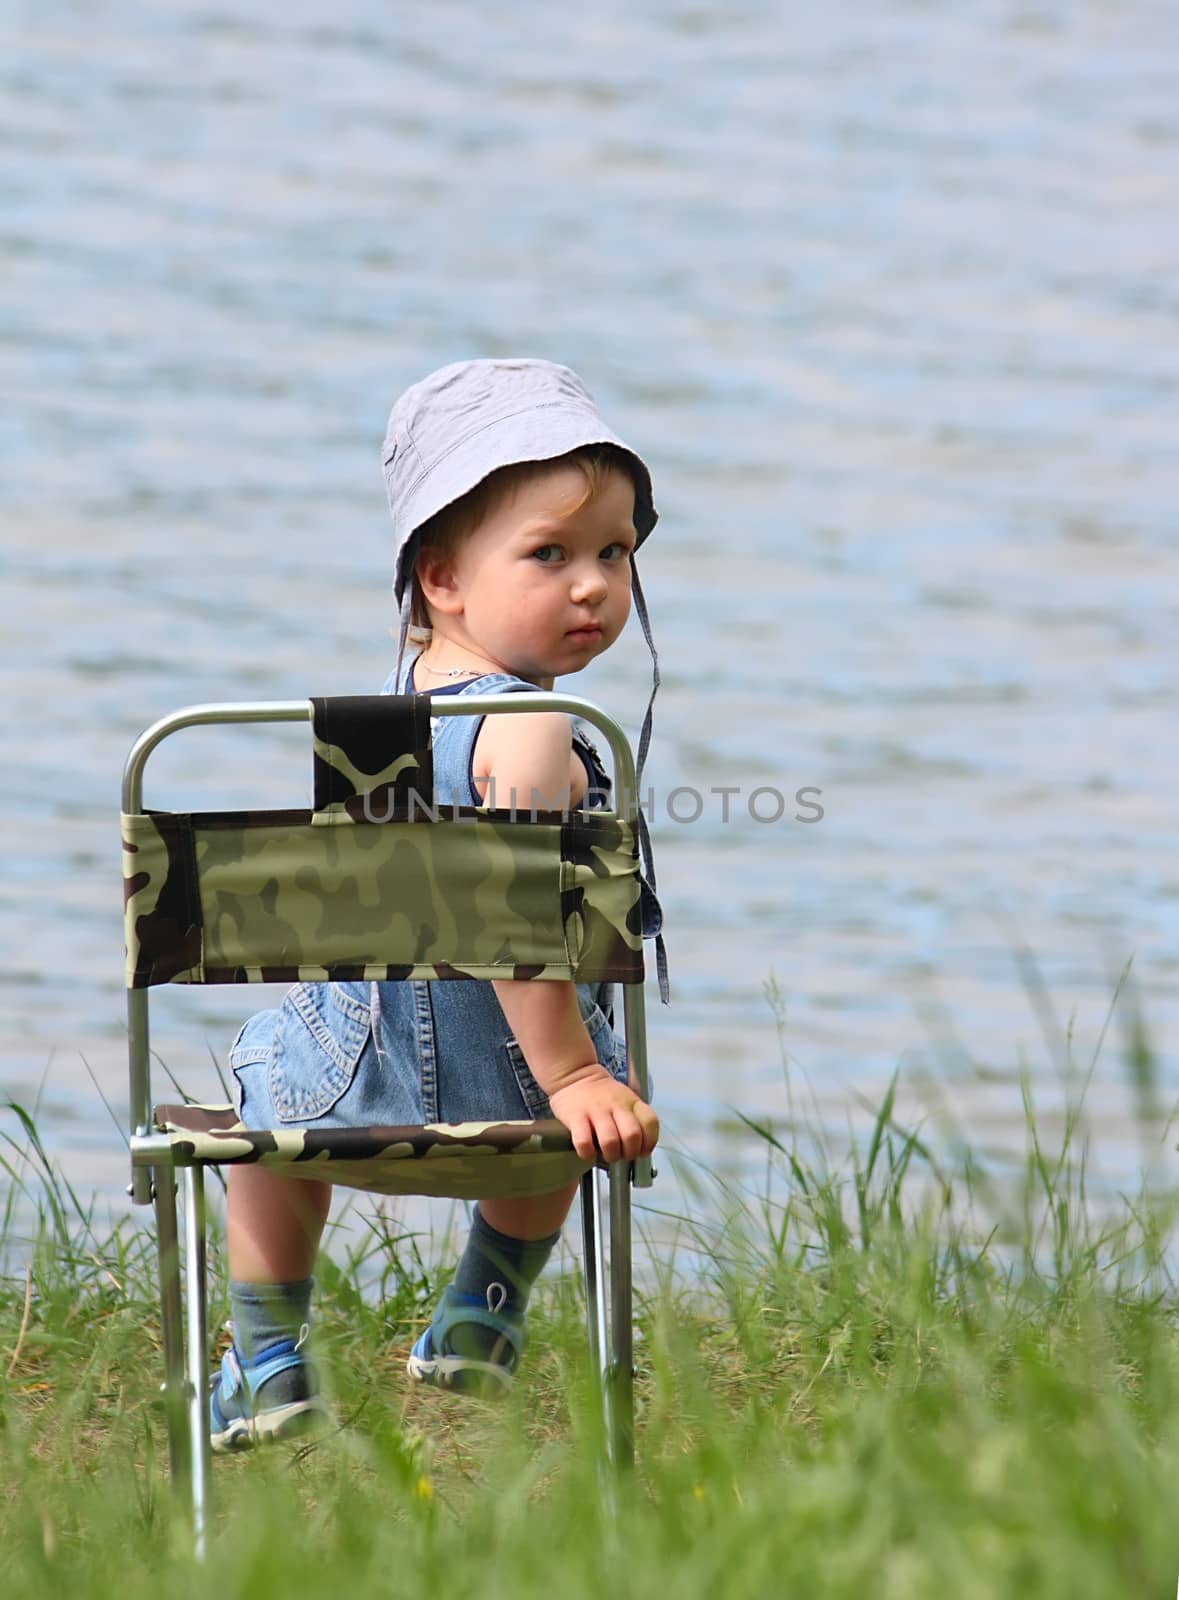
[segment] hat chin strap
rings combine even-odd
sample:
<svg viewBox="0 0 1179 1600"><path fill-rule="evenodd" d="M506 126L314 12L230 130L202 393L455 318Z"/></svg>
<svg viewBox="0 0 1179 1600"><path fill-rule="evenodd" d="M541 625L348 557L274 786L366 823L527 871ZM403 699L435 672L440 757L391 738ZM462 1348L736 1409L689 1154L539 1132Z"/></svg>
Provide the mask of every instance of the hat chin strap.
<svg viewBox="0 0 1179 1600"><path fill-rule="evenodd" d="M636 613L652 659L652 686L640 734L636 763L636 788L640 791L635 797L642 861L647 883L653 897L657 889L652 846L646 817L640 805L642 775L652 736L654 702L661 681L657 654L645 600L633 554L631 558L632 593ZM670 998L666 952L662 932L655 934L656 968L661 1002L668 1005Z"/></svg>
<svg viewBox="0 0 1179 1600"><path fill-rule="evenodd" d="M406 582L399 609L399 618L394 683L400 686L403 661L412 611L412 580Z"/></svg>
<svg viewBox="0 0 1179 1600"><path fill-rule="evenodd" d="M640 784L653 730L653 704L661 681L657 653L653 639L647 608L636 565L632 554L631 563L632 591L635 608L652 660L652 687L641 731L636 761L636 783Z"/></svg>

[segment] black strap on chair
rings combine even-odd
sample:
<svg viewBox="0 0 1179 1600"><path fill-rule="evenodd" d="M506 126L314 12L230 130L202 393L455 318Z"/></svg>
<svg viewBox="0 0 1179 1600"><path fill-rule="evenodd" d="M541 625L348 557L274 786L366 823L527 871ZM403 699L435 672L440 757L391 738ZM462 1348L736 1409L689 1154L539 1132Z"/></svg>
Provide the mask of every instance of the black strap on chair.
<svg viewBox="0 0 1179 1600"><path fill-rule="evenodd" d="M432 745L428 695L372 696L312 698L314 809L319 814L343 809L353 820L384 818L408 812L412 802L431 802L433 787Z"/></svg>

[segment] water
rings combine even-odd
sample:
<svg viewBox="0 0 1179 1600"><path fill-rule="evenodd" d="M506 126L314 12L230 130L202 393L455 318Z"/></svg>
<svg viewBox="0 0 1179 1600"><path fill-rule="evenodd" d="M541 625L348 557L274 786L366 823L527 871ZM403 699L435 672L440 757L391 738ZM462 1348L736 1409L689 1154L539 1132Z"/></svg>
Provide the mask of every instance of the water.
<svg viewBox="0 0 1179 1600"><path fill-rule="evenodd" d="M652 1053L665 1122L688 1154L729 1171L755 1170L730 1110L782 1118L788 1092L767 979L780 986L790 1073L813 1086L812 1121L838 1129L902 1067L902 1113L960 1125L1000 1165L1022 1146L1021 1062L1051 1123L1071 1073L1086 1071L1126 962L1155 1047L1163 1108L1179 1088L1174 724L1179 400L1176 15L1168 4L982 0L965 9L873 0L850 13L780 4L510 9L460 0L413 13L362 0L321 7L108 4L17 4L0 27L0 503L6 751L0 819L0 1085L39 1113L48 1142L80 1188L116 1198L126 1176L101 1098L125 1099L116 801L122 758L140 727L183 702L372 690L390 664L389 541L377 455L392 396L433 366L471 354L535 353L570 362L653 465L662 522L641 562L665 670L650 777L676 1005L651 1011ZM247 756L235 735L194 733L153 769L151 804L305 803L309 787L299 738L280 729ZM161 1056L194 1094L216 1094L213 1066L254 997L212 991L161 996L154 1037ZM1090 1092L1094 1166L1112 1186L1127 1180L1143 1154L1121 1063L1126 1008L1113 1017ZM638 634L572 687L639 721L648 667ZM821 822L752 820L747 802L756 790L820 789ZM665 799L679 785L705 797L699 821L671 821ZM1034 1004L1023 948L1031 952L1055 1019Z"/></svg>

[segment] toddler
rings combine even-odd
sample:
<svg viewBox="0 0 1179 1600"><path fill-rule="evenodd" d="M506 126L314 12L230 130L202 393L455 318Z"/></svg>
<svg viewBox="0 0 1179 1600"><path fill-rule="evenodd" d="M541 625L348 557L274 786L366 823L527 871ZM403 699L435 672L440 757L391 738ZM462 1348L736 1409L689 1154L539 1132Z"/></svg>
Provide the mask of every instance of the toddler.
<svg viewBox="0 0 1179 1600"><path fill-rule="evenodd" d="M647 466L603 422L582 382L569 369L539 360L480 360L448 366L408 390L392 408L383 465L396 538L395 593L400 609L397 661L384 692L476 695L550 688L612 646L628 618L632 592L648 644L650 632L632 557L657 520ZM253 1016L229 1052L247 1127L330 1127L558 1117L582 1158L631 1159L651 1153L658 1135L657 1116L629 1084L624 1049L611 1028L609 985L508 981L300 984L278 1010ZM313 1369L305 1355L314 1259L330 1203L330 1184L279 1177L257 1165L230 1168L227 1225L233 1336L210 1399L212 1447L221 1452L304 1429L324 1415ZM571 1186L539 1197L480 1201L456 1274L407 1360L413 1379L491 1397L508 1390L520 1358L528 1293L552 1251L576 1190ZM603 805L609 785L592 747L561 713L434 720L435 802L552 808ZM658 935L657 905L644 885L645 931ZM650 705L638 751L640 768L650 736Z"/></svg>

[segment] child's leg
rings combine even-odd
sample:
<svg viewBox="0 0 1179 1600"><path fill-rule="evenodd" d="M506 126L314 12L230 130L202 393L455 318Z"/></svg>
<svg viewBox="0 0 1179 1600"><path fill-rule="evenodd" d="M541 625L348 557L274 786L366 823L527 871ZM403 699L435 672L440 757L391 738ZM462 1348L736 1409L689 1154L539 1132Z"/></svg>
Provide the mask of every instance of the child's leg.
<svg viewBox="0 0 1179 1600"><path fill-rule="evenodd" d="M576 1185L530 1198L479 1200L467 1243L453 1279L453 1290L482 1304L492 1304L508 1318L522 1320L533 1284L550 1257L577 1189ZM471 1345L473 1353L484 1354L495 1342L494 1333L474 1324L456 1337L456 1351L463 1342Z"/></svg>
<svg viewBox="0 0 1179 1600"><path fill-rule="evenodd" d="M231 1167L228 1180L227 1235L231 1303L236 1348L245 1362L254 1362L272 1346L298 1338L302 1325L308 1321L314 1261L332 1197L330 1184L281 1177L258 1165Z"/></svg>
<svg viewBox="0 0 1179 1600"><path fill-rule="evenodd" d="M572 1185L558 1191L532 1197L480 1199L465 1249L456 1270L453 1287L456 1292L485 1303L494 1285L493 1299L508 1318L523 1318L532 1286L549 1259L578 1186ZM473 1325L469 1332L475 1348L486 1349L495 1341L489 1331Z"/></svg>
<svg viewBox="0 0 1179 1600"><path fill-rule="evenodd" d="M428 1330L415 1345L407 1366L411 1375L422 1381L487 1394L502 1393L510 1384L522 1343L525 1311L532 1287L550 1256L577 1188L576 1184L534 1198L479 1200L468 1241L451 1286L445 1292Z"/></svg>
<svg viewBox="0 0 1179 1600"><path fill-rule="evenodd" d="M302 1352L302 1336L309 1319L313 1264L330 1203L331 1186L325 1183L282 1178L259 1166L231 1167L228 1184L227 1231L234 1347L226 1354L209 1402L212 1446L217 1451L241 1449L263 1437L281 1437L313 1424L323 1414L315 1377Z"/></svg>
<svg viewBox="0 0 1179 1600"><path fill-rule="evenodd" d="M331 1201L331 1185L321 1182L281 1177L258 1165L231 1166L228 1179L227 1237L230 1278L259 1283L283 1283L310 1277Z"/></svg>
<svg viewBox="0 0 1179 1600"><path fill-rule="evenodd" d="M579 1187L575 1183L560 1190L530 1197L485 1199L478 1202L478 1209L487 1223L502 1234L525 1241L540 1240L559 1233Z"/></svg>

